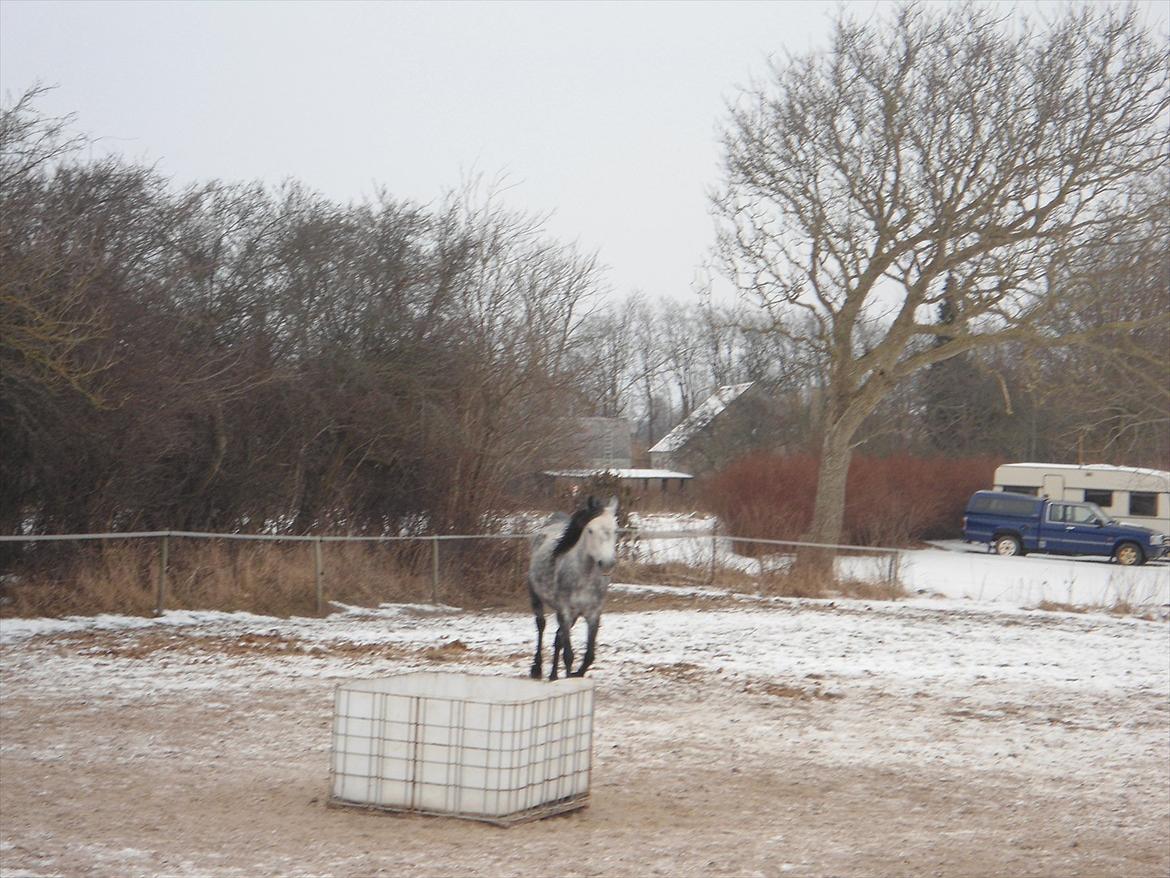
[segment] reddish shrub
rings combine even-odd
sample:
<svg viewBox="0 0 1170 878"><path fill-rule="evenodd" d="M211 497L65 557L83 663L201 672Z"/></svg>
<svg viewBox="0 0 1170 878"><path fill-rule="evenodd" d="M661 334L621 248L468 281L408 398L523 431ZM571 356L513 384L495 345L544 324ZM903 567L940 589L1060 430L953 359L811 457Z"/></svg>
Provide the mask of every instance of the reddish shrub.
<svg viewBox="0 0 1170 878"><path fill-rule="evenodd" d="M811 521L818 466L817 460L810 455L776 455L763 452L754 452L738 459L717 473L704 479L701 494L708 509L719 517L725 529L737 536L797 540L806 532Z"/></svg>
<svg viewBox="0 0 1170 878"><path fill-rule="evenodd" d="M973 491L991 486L996 458L920 458L907 455L876 457L855 455L849 472L843 541L860 545L903 545L916 540L958 536L964 505ZM719 516L726 529L738 536L795 540L807 533L812 518L818 463L812 456L757 453L743 457L704 481L703 496L709 510Z"/></svg>
<svg viewBox="0 0 1170 878"><path fill-rule="evenodd" d="M855 457L849 472L845 520L847 542L865 545L900 545L916 540L958 536L963 508L971 493L991 486L997 461L991 458L919 458L906 455L885 457Z"/></svg>

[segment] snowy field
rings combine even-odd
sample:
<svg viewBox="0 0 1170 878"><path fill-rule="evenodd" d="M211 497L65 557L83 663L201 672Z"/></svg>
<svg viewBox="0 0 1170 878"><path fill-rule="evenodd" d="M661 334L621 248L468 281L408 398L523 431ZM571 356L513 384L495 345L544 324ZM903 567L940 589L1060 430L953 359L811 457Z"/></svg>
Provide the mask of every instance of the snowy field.
<svg viewBox="0 0 1170 878"><path fill-rule="evenodd" d="M340 607L325 619L282 619L211 612L171 612L158 619L119 617L0 621L0 873L9 876L501 876L703 875L1165 876L1170 868L1170 629L1165 622L1100 613L1043 612L1027 608L1042 578L1060 585L1136 571L1144 589L1165 589L1166 567L1119 572L1113 565L1038 558L1006 559L928 549L905 568L915 596L898 602L777 599L698 588L615 585L599 640L592 804L582 812L507 829L446 819L373 814L326 808L332 688L342 680L425 669L522 676L531 659L532 620L524 613L470 613L443 606Z"/></svg>
<svg viewBox="0 0 1170 878"><path fill-rule="evenodd" d="M1136 611L1165 616L1170 608L1170 563L1165 560L1139 567L1122 567L1105 558L1087 557L1070 558L1035 554L1007 559L988 552L986 546L955 541L934 542L935 548L897 552L897 577L908 593L1031 608L1045 602L1080 607L1110 608L1126 605ZM649 533L671 533L672 537L639 539L633 551L638 559L648 563L681 563L700 569L711 566L713 519L703 516L641 516L638 525ZM860 552L844 552L837 560L838 576L878 582L889 573L889 554L867 555ZM758 560L734 554L731 539L720 537L714 541L716 567L758 574L761 568L782 567L792 559L778 547L779 554Z"/></svg>

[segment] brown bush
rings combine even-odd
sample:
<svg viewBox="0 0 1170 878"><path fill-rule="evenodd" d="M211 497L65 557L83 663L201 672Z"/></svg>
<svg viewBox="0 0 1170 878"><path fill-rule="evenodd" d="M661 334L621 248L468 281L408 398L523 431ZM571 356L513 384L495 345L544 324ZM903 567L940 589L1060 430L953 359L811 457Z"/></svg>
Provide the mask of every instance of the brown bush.
<svg viewBox="0 0 1170 878"><path fill-rule="evenodd" d="M912 457L908 455L877 457L854 456L848 478L844 541L848 544L898 546L924 539L954 537L960 533L962 512L971 492L991 486L995 467L1001 462L989 457L953 459ZM703 482L702 499L709 510L719 516L726 531L738 536L799 541L811 524L819 462L811 455L781 455L757 453L745 456ZM757 555L766 549L737 544L736 550Z"/></svg>
<svg viewBox="0 0 1170 878"><path fill-rule="evenodd" d="M885 457L856 457L850 469L846 509L846 530L849 542L861 545L905 545L916 540L954 537L960 534L963 509L971 494L978 489L991 487L995 468L1001 461L991 458L922 458L900 455Z"/></svg>
<svg viewBox="0 0 1170 878"><path fill-rule="evenodd" d="M806 532L811 521L817 474L817 460L810 455L777 455L764 452L756 452L742 457L714 475L706 478L700 487L702 501L709 510L718 516L725 531L738 536L772 539L797 540ZM751 554L746 548L737 545L736 550Z"/></svg>

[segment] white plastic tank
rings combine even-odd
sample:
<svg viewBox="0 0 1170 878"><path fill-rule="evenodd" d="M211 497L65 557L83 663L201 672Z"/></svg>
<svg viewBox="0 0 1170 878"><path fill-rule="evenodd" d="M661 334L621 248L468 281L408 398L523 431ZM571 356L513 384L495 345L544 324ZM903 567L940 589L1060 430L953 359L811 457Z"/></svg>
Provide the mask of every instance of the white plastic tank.
<svg viewBox="0 0 1170 878"><path fill-rule="evenodd" d="M422 672L343 683L336 688L331 763L331 804L466 817L505 825L583 807L588 801L592 762L593 682L579 677L551 682L456 673Z"/></svg>

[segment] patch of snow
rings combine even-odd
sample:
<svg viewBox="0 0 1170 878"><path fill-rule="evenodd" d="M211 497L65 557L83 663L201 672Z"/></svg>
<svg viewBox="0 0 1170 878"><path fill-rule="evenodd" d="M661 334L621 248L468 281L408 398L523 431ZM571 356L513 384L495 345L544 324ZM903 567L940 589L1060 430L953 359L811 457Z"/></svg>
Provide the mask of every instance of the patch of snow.
<svg viewBox="0 0 1170 878"><path fill-rule="evenodd" d="M949 601L900 602L750 598L734 607L609 613L604 617L597 674L613 673L614 664L691 665L748 678L801 679L817 674L858 685L896 685L899 689L971 687L981 679L999 679L1017 687L1074 685L1104 692L1143 691L1170 695L1170 670L1166 665L1166 625L1101 615L1029 613L1010 607L1005 613L1021 621L1007 625L1003 608ZM343 677L371 660L291 650L250 657L245 668L229 656L180 654L144 661L108 660L98 653L85 659L86 673L79 676L66 669L79 666L77 657L59 658L47 652L19 670L23 678L35 674L47 688L67 690L77 698L160 697L173 690L213 692L221 686L287 686L300 677ZM279 619L209 612L182 629L187 635L237 639L256 632L277 633L312 647L343 643L368 646L389 645L420 651L458 640L468 647L467 660L444 665L453 670L482 665L486 655L501 659L529 653L532 641L531 618L525 613L435 615L404 611L387 616ZM170 621L127 618L128 625L113 624L112 617L93 618L92 630L133 632L151 624L165 629ZM160 663L182 673L159 674ZM65 631L79 630L76 618ZM117 667L116 679L104 672Z"/></svg>
<svg viewBox="0 0 1170 878"><path fill-rule="evenodd" d="M1079 606L1110 607L1124 602L1135 608L1154 609L1170 604L1170 566L1148 565L1141 567L1123 567L1101 559L1073 559L1038 556L1012 558L986 553L958 553L929 549L900 553L899 578L908 589L979 601L1034 606L1044 601Z"/></svg>
<svg viewBox="0 0 1170 878"><path fill-rule="evenodd" d="M897 578L909 592L965 600L1034 607L1043 602L1103 608L1123 604L1144 612L1170 610L1170 565L1161 562L1137 567L1122 567L1105 558L1072 558L1031 554L1025 557L1007 558L987 552L986 547L955 541L939 541L930 549L900 551L897 555ZM716 567L758 575L763 570L781 570L791 563L793 556L782 551L756 559L734 553L732 538L710 535L716 519L696 516L647 515L638 517L637 526L645 532L671 535L638 537L631 549L633 559L646 564L681 564L692 568L710 569L714 545ZM878 583L888 578L891 556L887 553L866 553L864 549L843 549L836 561L837 576Z"/></svg>

